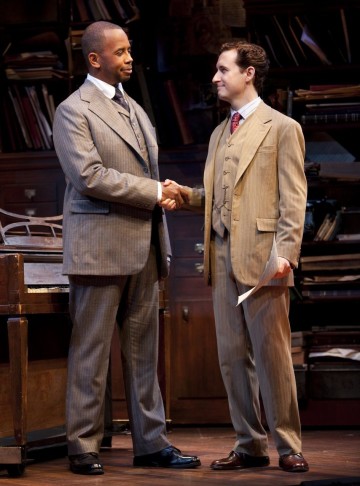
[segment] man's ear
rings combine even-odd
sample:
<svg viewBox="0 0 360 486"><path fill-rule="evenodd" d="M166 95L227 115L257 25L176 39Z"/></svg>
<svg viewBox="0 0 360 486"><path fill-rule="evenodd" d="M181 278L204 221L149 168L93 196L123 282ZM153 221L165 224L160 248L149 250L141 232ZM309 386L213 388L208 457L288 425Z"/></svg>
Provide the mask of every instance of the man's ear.
<svg viewBox="0 0 360 486"><path fill-rule="evenodd" d="M249 80L250 80L254 79L255 73L255 68L253 66L249 66L247 69L247 76Z"/></svg>
<svg viewBox="0 0 360 486"><path fill-rule="evenodd" d="M95 68L99 68L100 66L99 62L98 61L98 57L97 53L93 52L90 52L88 55L88 60L90 65Z"/></svg>

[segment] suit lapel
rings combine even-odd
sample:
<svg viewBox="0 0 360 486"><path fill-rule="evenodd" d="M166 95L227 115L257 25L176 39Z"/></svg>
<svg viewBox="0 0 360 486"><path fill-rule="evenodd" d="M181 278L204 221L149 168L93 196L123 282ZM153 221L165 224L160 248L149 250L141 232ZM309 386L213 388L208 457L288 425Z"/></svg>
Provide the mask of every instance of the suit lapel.
<svg viewBox="0 0 360 486"><path fill-rule="evenodd" d="M246 127L246 133L242 143L241 152L235 183L236 185L253 158L266 135L271 127L271 109L266 104L262 102L255 111L248 121L248 125ZM241 137L240 131L237 136ZM245 124L243 128L245 129Z"/></svg>
<svg viewBox="0 0 360 486"><path fill-rule="evenodd" d="M113 102L102 93L94 84L89 81L85 80L84 84L80 88L80 95L82 100L89 103L89 109L95 114L124 140L137 152L141 155L141 154L138 144L134 139L134 135L127 119L125 118L131 116L126 110L119 105Z"/></svg>
<svg viewBox="0 0 360 486"><path fill-rule="evenodd" d="M219 143L222 136L224 130L228 123L228 117L216 128L217 131L211 140L208 151L208 158L206 162L204 173L204 188L208 191L213 191L214 178L215 164L215 159L217 152ZM207 196L211 196L210 199L212 202L212 192L207 194ZM206 199L209 200L209 197Z"/></svg>

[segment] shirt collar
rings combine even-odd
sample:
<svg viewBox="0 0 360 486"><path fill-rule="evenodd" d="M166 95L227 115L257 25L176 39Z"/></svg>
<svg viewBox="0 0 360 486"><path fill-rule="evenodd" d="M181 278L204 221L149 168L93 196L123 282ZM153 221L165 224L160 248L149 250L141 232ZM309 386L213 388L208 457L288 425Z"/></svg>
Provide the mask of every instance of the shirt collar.
<svg viewBox="0 0 360 486"><path fill-rule="evenodd" d="M239 112L242 117L244 120L254 112L259 105L262 100L259 96L253 100L245 105L239 110L235 110L231 109L231 117L235 112Z"/></svg>
<svg viewBox="0 0 360 486"><path fill-rule="evenodd" d="M115 87L97 78L96 78L90 74L87 74L87 79L97 86L104 94L104 95L110 99L112 99L115 95ZM123 88L121 83L120 84L119 82L118 87L124 93Z"/></svg>

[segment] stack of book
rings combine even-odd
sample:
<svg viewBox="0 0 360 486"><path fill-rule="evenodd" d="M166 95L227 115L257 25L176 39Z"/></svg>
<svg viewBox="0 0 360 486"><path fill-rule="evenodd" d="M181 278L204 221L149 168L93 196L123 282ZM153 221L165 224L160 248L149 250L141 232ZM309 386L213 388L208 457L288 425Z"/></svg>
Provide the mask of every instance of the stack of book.
<svg viewBox="0 0 360 486"><path fill-rule="evenodd" d="M5 71L6 75L9 80L49 79L54 78L67 78L67 71L61 68L61 66L58 55L49 50L50 51L23 52L5 58Z"/></svg>
<svg viewBox="0 0 360 486"><path fill-rule="evenodd" d="M262 23L258 18L256 25L252 26L250 18L249 28L252 38L265 47L273 65L281 68L288 66L300 67L306 65L322 65L327 66L349 64L359 59L359 52L357 38L357 27L359 19L359 9L354 9L335 8L330 10L319 9L304 13L292 14L290 10L284 13L264 15ZM251 2L251 8L266 9L268 2L263 1Z"/></svg>
<svg viewBox="0 0 360 486"><path fill-rule="evenodd" d="M317 232L314 237L314 241L330 241L335 239L338 233L341 226L342 216L342 212L343 211L339 210L334 214L327 213L325 217Z"/></svg>
<svg viewBox="0 0 360 486"><path fill-rule="evenodd" d="M300 101L305 102L304 111L300 118L302 125L321 124L352 123L358 123L360 120L360 85L332 85L328 86L320 85L316 85L306 89L301 89L295 90L294 102Z"/></svg>
<svg viewBox="0 0 360 486"><path fill-rule="evenodd" d="M17 151L25 149L48 150L53 149L52 132L52 125L55 109L53 96L49 93L46 85L42 84L38 89L34 86L19 86L16 84L8 88L8 97L4 101L4 116L8 123L9 131L9 142L13 151Z"/></svg>
<svg viewBox="0 0 360 486"><path fill-rule="evenodd" d="M296 331L291 333L291 346L292 360L294 365L301 365L306 364L307 358L307 341L309 332L305 331Z"/></svg>
<svg viewBox="0 0 360 486"><path fill-rule="evenodd" d="M114 19L122 21L123 24L128 24L140 18L140 11L135 1L136 0L76 0L74 3L75 10L74 8L75 19L84 22L95 20L104 20L113 21Z"/></svg>

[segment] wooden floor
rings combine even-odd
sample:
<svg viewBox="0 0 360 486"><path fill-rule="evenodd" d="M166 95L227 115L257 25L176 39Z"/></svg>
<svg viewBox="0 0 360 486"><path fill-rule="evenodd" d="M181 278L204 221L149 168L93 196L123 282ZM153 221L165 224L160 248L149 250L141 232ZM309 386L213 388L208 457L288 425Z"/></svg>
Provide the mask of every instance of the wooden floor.
<svg viewBox="0 0 360 486"><path fill-rule="evenodd" d="M304 454L310 465L310 471L306 473L286 473L278 468L278 456L270 437L270 467L263 468L217 472L210 469L209 465L214 460L228 455L234 443L234 434L232 428L200 427L192 428L174 428L169 434L170 441L185 453L199 455L203 465L193 470L176 470L132 467L132 449L131 436L125 433L112 438L112 448L101 450L101 461L106 469L103 476L87 477L72 474L68 469L68 462L66 457L47 458L41 457L26 466L24 474L18 478L9 478L5 470L0 470L0 484L12 486L47 486L63 484L67 486L78 485L95 486L110 485L125 486L148 485L160 486L183 485L195 486L199 484L206 486L218 485L223 486L231 485L256 486L290 486L337 485L341 484L360 485L360 430L303 430L303 448Z"/></svg>

